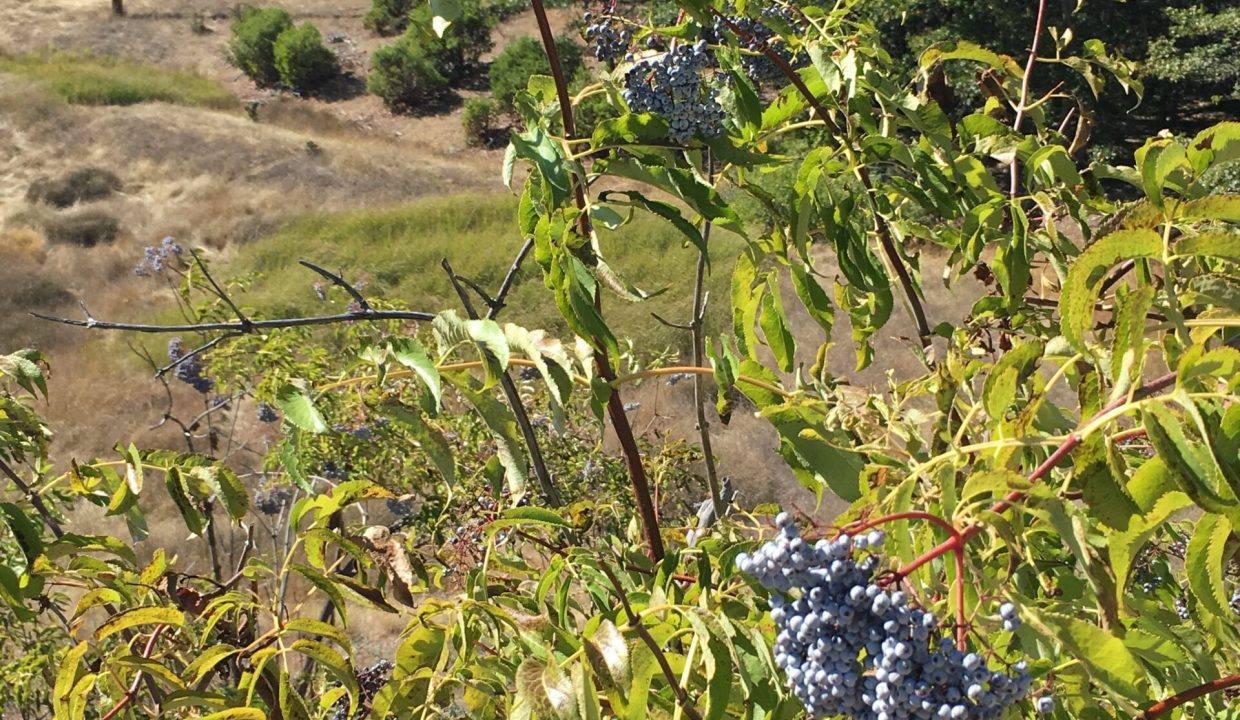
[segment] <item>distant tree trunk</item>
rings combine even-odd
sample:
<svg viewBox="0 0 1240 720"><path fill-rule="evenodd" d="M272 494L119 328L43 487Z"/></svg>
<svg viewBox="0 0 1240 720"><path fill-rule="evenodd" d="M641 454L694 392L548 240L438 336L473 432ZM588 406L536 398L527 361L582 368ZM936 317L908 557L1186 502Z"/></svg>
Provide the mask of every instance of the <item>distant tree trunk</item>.
<svg viewBox="0 0 1240 720"><path fill-rule="evenodd" d="M123 16L125 13L124 4L124 0L111 0L113 14L117 16Z"/></svg>

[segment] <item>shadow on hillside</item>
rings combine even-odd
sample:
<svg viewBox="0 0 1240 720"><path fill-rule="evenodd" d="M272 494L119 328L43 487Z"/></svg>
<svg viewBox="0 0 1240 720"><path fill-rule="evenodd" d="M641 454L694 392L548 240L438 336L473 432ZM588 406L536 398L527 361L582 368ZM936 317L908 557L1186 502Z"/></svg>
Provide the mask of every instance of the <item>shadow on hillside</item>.
<svg viewBox="0 0 1240 720"><path fill-rule="evenodd" d="M368 93L365 78L351 72L342 72L312 92L305 93L306 97L328 102L338 102L350 100L364 95Z"/></svg>

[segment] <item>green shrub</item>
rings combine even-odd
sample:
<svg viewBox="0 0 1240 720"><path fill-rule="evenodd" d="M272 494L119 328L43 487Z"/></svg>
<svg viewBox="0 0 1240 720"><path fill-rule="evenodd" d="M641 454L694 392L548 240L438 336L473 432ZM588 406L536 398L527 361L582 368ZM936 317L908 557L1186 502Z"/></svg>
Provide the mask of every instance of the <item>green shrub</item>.
<svg viewBox="0 0 1240 720"><path fill-rule="evenodd" d="M229 55L232 63L259 84L271 84L279 81L279 73L275 65L274 48L276 41L281 34L293 27L291 16L281 8L250 8L242 9L239 17L231 26L232 37L229 46Z"/></svg>
<svg viewBox="0 0 1240 720"><path fill-rule="evenodd" d="M58 178L50 178L34 181L27 192L27 199L32 202L42 202L60 208L68 207L79 202L95 200L105 197L119 190L122 184L119 178L112 172L97 167L89 167L76 170Z"/></svg>
<svg viewBox="0 0 1240 720"><path fill-rule="evenodd" d="M490 130L496 114L495 102L489 98L474 98L467 101L464 106L463 117L463 125L467 144L474 146L484 146L488 143Z"/></svg>
<svg viewBox="0 0 1240 720"><path fill-rule="evenodd" d="M372 7L363 20L364 27L382 36L389 36L398 34L406 28L409 22L409 17L414 5L413 0L372 0Z"/></svg>
<svg viewBox="0 0 1240 720"><path fill-rule="evenodd" d="M372 67L367 83L369 91L382 99L387 107L394 111L406 111L436 100L442 96L448 85L447 79L438 71L417 35L406 34L393 43L376 50L372 57Z"/></svg>
<svg viewBox="0 0 1240 720"><path fill-rule="evenodd" d="M70 103L86 105L129 105L145 102L166 102L184 105L220 108L236 107L236 99L218 83L196 74L118 58L61 53L0 57L0 72L10 73L31 79L45 86L54 94Z"/></svg>
<svg viewBox="0 0 1240 720"><path fill-rule="evenodd" d="M335 54L324 45L319 30L311 23L307 22L283 32L276 40L273 51L275 65L282 83L295 90L304 92L313 89L336 75L340 68Z"/></svg>
<svg viewBox="0 0 1240 720"><path fill-rule="evenodd" d="M94 209L85 209L79 211L59 214L47 220L44 226L45 233L49 241L89 248L101 244L108 244L116 240L119 234L119 222L115 217L103 211Z"/></svg>
<svg viewBox="0 0 1240 720"><path fill-rule="evenodd" d="M540 42L532 37L524 37L515 41L503 50L492 62L489 74L492 95L504 110L513 111L515 95L527 87L530 77L534 75L550 75L551 69ZM565 76L572 79L582 64L582 51L570 38L562 37L555 41Z"/></svg>
<svg viewBox="0 0 1240 720"><path fill-rule="evenodd" d="M494 24L494 15L477 0L466 0L460 4L460 15L445 31L442 37L436 35L432 27L432 13L429 3L423 2L417 5L411 14L412 24L407 32L418 34L425 44L429 56L440 73L452 83L460 83L478 68L480 57L492 49L491 31Z"/></svg>

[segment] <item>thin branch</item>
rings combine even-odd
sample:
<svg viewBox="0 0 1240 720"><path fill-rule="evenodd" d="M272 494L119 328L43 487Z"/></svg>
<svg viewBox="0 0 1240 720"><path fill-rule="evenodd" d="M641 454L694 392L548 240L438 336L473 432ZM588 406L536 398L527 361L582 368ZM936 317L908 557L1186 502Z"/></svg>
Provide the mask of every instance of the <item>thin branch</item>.
<svg viewBox="0 0 1240 720"><path fill-rule="evenodd" d="M693 720L702 720L691 699L672 669L662 649L645 626L640 616L633 610L623 586L607 562L600 560L599 567L613 587L629 620L628 625L634 629L653 654L665 678L676 694L677 702L687 716Z"/></svg>
<svg viewBox="0 0 1240 720"><path fill-rule="evenodd" d="M252 332L252 324L248 318L233 301L230 297L216 281L210 273L205 264L195 250L191 248L189 252L202 273L214 290L217 295L227 304L236 316L246 332Z"/></svg>
<svg viewBox="0 0 1240 720"><path fill-rule="evenodd" d="M59 523L51 513L38 493L33 492L30 486L26 484L7 462L0 460L0 469L17 487L26 497L41 517L48 528L57 539L64 538L64 533Z"/></svg>
<svg viewBox="0 0 1240 720"><path fill-rule="evenodd" d="M706 411L706 398L704 376L695 374L693 378L694 398L697 428L702 449L714 522L723 519L726 509L714 457L709 424ZM713 225L706 219L702 232L703 244L699 249L695 275L692 318L691 322L692 362L693 366L703 366L705 353L705 317L709 297L705 288L706 276L709 266L709 242ZM708 149L705 160L707 183L713 183L714 164L712 155Z"/></svg>
<svg viewBox="0 0 1240 720"><path fill-rule="evenodd" d="M531 464L547 502L554 508L563 504L562 498L545 462L538 439L520 396L518 388L506 369L499 373L500 384L530 454ZM478 319L478 315L461 283L463 279L455 273L449 261L445 257L441 263L460 299L468 316L472 319ZM489 351L480 345L478 350L489 355Z"/></svg>
<svg viewBox="0 0 1240 720"><path fill-rule="evenodd" d="M669 320L654 312L651 312L651 316L660 323L668 327L685 331L693 331L693 323L677 323Z"/></svg>
<svg viewBox="0 0 1240 720"><path fill-rule="evenodd" d="M1028 296L1023 299L1027 303L1041 307L1052 308L1058 308L1060 304L1058 300L1033 296ZM1107 306L1103 302L1099 301L1095 303L1095 310L1114 314L1118 310L1113 306ZM1151 311L1146 313L1146 319L1162 322L1166 322L1168 317L1156 312Z"/></svg>
<svg viewBox="0 0 1240 720"><path fill-rule="evenodd" d="M182 355L178 358L170 363L157 369L155 375L158 377L162 376L170 370L187 361L209 350L219 344L227 340L239 337L244 333L229 333L219 336L196 348Z"/></svg>
<svg viewBox="0 0 1240 720"><path fill-rule="evenodd" d="M222 331L244 333L254 330L287 328L347 322L395 320L430 321L436 316L432 313L416 311L378 310L361 310L356 312L311 316L249 321L248 325L240 322L213 322L173 325L160 325L101 321L89 316L83 321L31 312L32 316L52 322L91 329L124 331L159 334Z"/></svg>
<svg viewBox="0 0 1240 720"><path fill-rule="evenodd" d="M120 700L106 713L102 716L100 720L112 720L127 706L135 699L139 685L144 676L143 670L138 669L131 684ZM143 649L141 657L145 659L150 657L155 645L167 627L166 625L160 625L155 628Z"/></svg>
<svg viewBox="0 0 1240 720"><path fill-rule="evenodd" d="M1150 720L1163 716L1179 706L1205 695L1234 687L1240 686L1240 673L1229 675L1184 691L1161 701L1151 706L1138 716L1139 720Z"/></svg>
<svg viewBox="0 0 1240 720"><path fill-rule="evenodd" d="M1030 79L1038 57L1038 49L1045 19L1046 0L1039 0L1032 41L1022 80L1021 91L1016 110L1016 115L1013 125L1013 130L1019 133L1027 107ZM1014 153L1010 168L1010 179L1009 194L1011 198L1015 199L1019 190L1019 155Z"/></svg>
<svg viewBox="0 0 1240 720"><path fill-rule="evenodd" d="M368 302L359 290L353 285L344 280L342 275L329 271L322 267L305 259L298 262L305 267L322 276L329 281L345 290L354 300L363 311L370 311L371 307Z"/></svg>
<svg viewBox="0 0 1240 720"><path fill-rule="evenodd" d="M506 298L514 284L516 277L526 258L533 249L534 241L532 237L525 241L501 283L493 299L494 303L487 315L488 319L494 319L504 308Z"/></svg>
<svg viewBox="0 0 1240 720"><path fill-rule="evenodd" d="M480 285L467 277L459 275L455 277L458 281L474 291L488 308L488 312L495 307L496 302Z"/></svg>

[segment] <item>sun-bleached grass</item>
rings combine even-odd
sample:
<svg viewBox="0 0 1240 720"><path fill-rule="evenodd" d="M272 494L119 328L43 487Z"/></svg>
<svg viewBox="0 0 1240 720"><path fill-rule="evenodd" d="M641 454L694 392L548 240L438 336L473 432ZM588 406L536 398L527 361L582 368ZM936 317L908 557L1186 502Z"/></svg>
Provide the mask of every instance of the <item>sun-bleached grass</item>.
<svg viewBox="0 0 1240 720"><path fill-rule="evenodd" d="M457 272L492 290L499 284L521 244L516 223L516 202L509 195L458 195L420 200L393 207L308 215L285 226L273 235L239 249L227 262L227 275L259 273L253 288L242 297L244 303L267 317L323 311L311 287L315 277L299 266L297 260L306 259L343 272L351 280L367 280L367 292L399 301L412 308L434 310L460 307L439 261L448 257ZM646 292L664 292L644 302L629 302L612 293L605 294L605 311L618 337L642 338L644 347L687 348L687 333L660 325L651 312L681 323L689 319L696 251L683 245L681 238L667 223L639 215L626 227L600 235L605 257L618 273ZM566 328L544 286L539 268L531 256L520 275L502 319L524 325L566 333ZM713 271L708 286L714 299L710 321L716 328L726 312L730 272L741 242L738 237L718 231L712 241Z"/></svg>
<svg viewBox="0 0 1240 720"><path fill-rule="evenodd" d="M197 74L119 58L68 53L46 53L15 56L0 56L0 71L35 80L69 103L87 105L131 105L146 102L164 102L182 105L223 109L236 107L236 99L224 88L214 81Z"/></svg>

